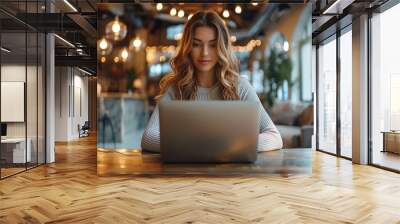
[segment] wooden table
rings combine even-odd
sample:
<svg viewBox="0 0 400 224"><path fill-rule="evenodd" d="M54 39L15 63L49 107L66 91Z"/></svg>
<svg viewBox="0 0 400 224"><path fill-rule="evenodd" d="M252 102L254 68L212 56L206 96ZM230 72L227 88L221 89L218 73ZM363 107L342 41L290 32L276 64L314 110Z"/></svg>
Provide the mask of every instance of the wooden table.
<svg viewBox="0 0 400 224"><path fill-rule="evenodd" d="M151 175L162 176L185 176L189 175L206 176L257 176L274 175L285 176L307 174L311 174L312 170L312 149L285 149L259 153L256 163L238 163L216 164L163 164L160 160L160 154L143 153L139 150L109 150L97 148L97 174L101 176L126 175L141 176L147 176Z"/></svg>

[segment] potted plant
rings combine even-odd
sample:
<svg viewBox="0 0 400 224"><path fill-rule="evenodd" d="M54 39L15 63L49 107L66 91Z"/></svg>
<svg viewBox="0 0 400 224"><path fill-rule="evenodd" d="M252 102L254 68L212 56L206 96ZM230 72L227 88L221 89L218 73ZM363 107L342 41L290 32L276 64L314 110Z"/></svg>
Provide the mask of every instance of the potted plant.
<svg viewBox="0 0 400 224"><path fill-rule="evenodd" d="M263 82L263 89L262 97L267 105L271 108L275 102L275 101L278 96L278 92L284 84L286 80L290 89L292 85L291 75L292 67L292 63L287 53L288 52L279 52L274 48L272 48L269 56L267 60L263 60L261 63L262 70L264 71Z"/></svg>

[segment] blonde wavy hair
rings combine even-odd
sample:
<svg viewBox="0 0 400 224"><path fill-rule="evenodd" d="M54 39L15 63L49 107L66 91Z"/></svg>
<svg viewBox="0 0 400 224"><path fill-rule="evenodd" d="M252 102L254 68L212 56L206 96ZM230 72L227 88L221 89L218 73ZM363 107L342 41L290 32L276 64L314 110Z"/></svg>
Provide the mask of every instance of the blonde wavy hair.
<svg viewBox="0 0 400 224"><path fill-rule="evenodd" d="M232 46L230 42L230 35L228 30L220 16L215 11L199 11L193 15L189 21L185 25L182 37L178 45L177 52L170 62L173 72L165 76L160 82L160 94L156 98L157 101L163 95L171 85L174 91L174 96L176 100L191 100L195 99L198 86L194 71L194 66L190 57L194 37L195 29L198 27L206 26L214 29L217 36L217 48L218 61L215 68L215 73L219 88L220 94L224 100L235 100L239 99L237 91L237 86L239 75L238 59L233 55Z"/></svg>

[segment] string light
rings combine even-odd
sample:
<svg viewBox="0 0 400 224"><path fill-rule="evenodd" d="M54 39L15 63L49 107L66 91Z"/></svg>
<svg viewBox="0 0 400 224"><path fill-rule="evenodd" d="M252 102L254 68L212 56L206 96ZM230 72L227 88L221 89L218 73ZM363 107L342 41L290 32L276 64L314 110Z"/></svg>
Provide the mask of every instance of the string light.
<svg viewBox="0 0 400 224"><path fill-rule="evenodd" d="M173 16L175 16L177 14L177 10L174 8L173 7L170 11L170 15Z"/></svg>
<svg viewBox="0 0 400 224"><path fill-rule="evenodd" d="M184 17L185 13L184 14L184 10L181 9L180 11L179 9L178 16L179 17L181 18Z"/></svg>
<svg viewBox="0 0 400 224"><path fill-rule="evenodd" d="M238 4L235 8L235 12L238 14L240 14L242 11L242 9Z"/></svg>
<svg viewBox="0 0 400 224"><path fill-rule="evenodd" d="M225 9L223 12L223 16L224 18L228 18L230 16L229 11Z"/></svg>
<svg viewBox="0 0 400 224"><path fill-rule="evenodd" d="M163 8L163 4L161 3L157 3L156 5L156 9L157 11L161 11Z"/></svg>

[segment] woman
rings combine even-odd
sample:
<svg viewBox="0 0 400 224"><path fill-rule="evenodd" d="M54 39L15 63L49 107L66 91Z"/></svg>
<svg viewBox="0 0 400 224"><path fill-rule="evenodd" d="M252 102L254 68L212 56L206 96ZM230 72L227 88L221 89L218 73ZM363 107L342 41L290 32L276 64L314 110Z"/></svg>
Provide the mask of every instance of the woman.
<svg viewBox="0 0 400 224"><path fill-rule="evenodd" d="M228 30L223 21L218 14L212 11L201 11L193 15L190 20L186 23L180 43L175 56L171 62L173 73L166 76L161 80L160 84L161 92L157 99L162 101L175 100L232 100L257 101L260 114L260 131L257 150L264 151L278 149L282 148L282 140L280 134L264 109L255 91L247 80L239 76L238 70L238 63L233 54ZM159 113L158 106L156 106L142 137L141 145L144 150L156 152L160 152Z"/></svg>

